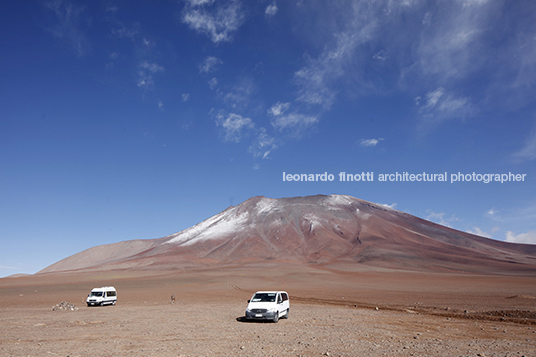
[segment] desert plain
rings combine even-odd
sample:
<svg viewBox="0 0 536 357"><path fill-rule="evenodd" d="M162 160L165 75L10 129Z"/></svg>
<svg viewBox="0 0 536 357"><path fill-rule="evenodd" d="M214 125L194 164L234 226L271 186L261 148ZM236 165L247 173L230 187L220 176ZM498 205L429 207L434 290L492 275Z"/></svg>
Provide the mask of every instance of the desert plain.
<svg viewBox="0 0 536 357"><path fill-rule="evenodd" d="M336 270L316 265L282 264L274 263L230 266L169 271L133 270L69 272L4 278L0 279L0 356L356 356L536 356L536 276L480 275L458 272L424 272L368 268L349 270ZM290 319L281 319L278 323L245 321L244 316L248 298L257 290L286 290L290 296ZM87 307L84 301L91 288L114 285L118 292L118 302L115 306ZM73 311L52 311L53 305L66 301L78 307ZM171 302L173 293L177 300Z"/></svg>

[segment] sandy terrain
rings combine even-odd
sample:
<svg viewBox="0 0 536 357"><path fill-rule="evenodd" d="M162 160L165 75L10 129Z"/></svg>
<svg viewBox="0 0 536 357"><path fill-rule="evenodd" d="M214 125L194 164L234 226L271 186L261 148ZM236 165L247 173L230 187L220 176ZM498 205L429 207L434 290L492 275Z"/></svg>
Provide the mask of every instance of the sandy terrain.
<svg viewBox="0 0 536 357"><path fill-rule="evenodd" d="M511 277L415 273L380 271L340 272L296 266L284 267L265 266L261 267L173 272L120 272L49 275L0 279L0 356L315 356L536 356L536 277ZM289 291L291 299L290 318L274 323L245 322L243 317L247 302L255 290L278 289ZM117 306L87 307L84 300L91 288L113 284L118 290ZM65 299L78 307L77 311L52 311L52 307ZM170 303L170 294L176 294L176 304Z"/></svg>

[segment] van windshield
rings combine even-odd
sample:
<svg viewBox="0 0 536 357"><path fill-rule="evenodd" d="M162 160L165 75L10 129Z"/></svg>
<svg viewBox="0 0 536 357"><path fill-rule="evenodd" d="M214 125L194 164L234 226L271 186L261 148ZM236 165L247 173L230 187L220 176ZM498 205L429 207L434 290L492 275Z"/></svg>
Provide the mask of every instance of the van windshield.
<svg viewBox="0 0 536 357"><path fill-rule="evenodd" d="M101 297L103 296L103 292L91 292L90 296L95 297Z"/></svg>
<svg viewBox="0 0 536 357"><path fill-rule="evenodd" d="M256 293L253 297L251 301L254 302L275 302L276 297L276 293Z"/></svg>

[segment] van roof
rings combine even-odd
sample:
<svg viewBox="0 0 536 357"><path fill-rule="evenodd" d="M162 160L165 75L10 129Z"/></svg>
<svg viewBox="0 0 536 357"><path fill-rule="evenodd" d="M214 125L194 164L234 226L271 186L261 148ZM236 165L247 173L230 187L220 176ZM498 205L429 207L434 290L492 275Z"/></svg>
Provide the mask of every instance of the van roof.
<svg viewBox="0 0 536 357"><path fill-rule="evenodd" d="M285 291L258 291L254 294L259 293L285 293L289 294Z"/></svg>
<svg viewBox="0 0 536 357"><path fill-rule="evenodd" d="M105 290L116 290L115 287L111 286L106 287L96 288L92 289L92 291Z"/></svg>

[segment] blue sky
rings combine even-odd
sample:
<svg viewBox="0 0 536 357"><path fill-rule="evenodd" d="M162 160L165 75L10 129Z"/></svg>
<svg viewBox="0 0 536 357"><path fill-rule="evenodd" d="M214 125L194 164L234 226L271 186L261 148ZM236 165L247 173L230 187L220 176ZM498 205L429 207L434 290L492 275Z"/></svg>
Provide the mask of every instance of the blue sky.
<svg viewBox="0 0 536 357"><path fill-rule="evenodd" d="M446 1L356 1L274 0L94 1L56 0L7 2L1 7L0 74L0 276L35 272L63 258L93 246L133 239L158 238L185 229L229 207L258 194L273 198L321 194L346 194L392 207L464 231L503 240L536 244L536 21L535 1L460 0ZM524 181L494 182L451 182L451 175L456 174L525 174ZM379 182L379 174L447 173L448 181ZM334 174L334 181L283 181L283 174ZM340 182L339 173L374 173L374 181Z"/></svg>

